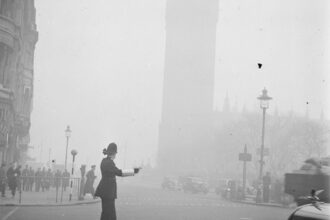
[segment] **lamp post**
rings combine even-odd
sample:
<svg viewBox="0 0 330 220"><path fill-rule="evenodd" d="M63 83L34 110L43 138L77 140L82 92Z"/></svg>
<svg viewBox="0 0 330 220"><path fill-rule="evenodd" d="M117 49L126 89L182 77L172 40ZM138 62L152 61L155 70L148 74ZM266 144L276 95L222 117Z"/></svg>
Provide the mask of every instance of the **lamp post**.
<svg viewBox="0 0 330 220"><path fill-rule="evenodd" d="M66 141L66 146L65 161L65 168L64 172L68 171L67 170L67 154L69 142L69 138L71 137L71 133L70 126L68 125L65 131ZM61 196L61 201L62 203L63 195L63 188L64 180L66 179L62 178Z"/></svg>
<svg viewBox="0 0 330 220"><path fill-rule="evenodd" d="M260 166L259 175L259 179L262 180L263 171L264 161L264 146L265 128L265 119L266 111L269 106L269 100L270 100L273 98L268 96L266 88L265 87L262 91L262 95L257 98L258 99L260 100L260 108L262 109L263 113L262 130L261 142L260 159Z"/></svg>
<svg viewBox="0 0 330 220"><path fill-rule="evenodd" d="M70 126L68 125L65 131L66 141L66 147L65 162L65 170L67 170L67 154L69 142L69 138L71 137L71 133Z"/></svg>
<svg viewBox="0 0 330 220"><path fill-rule="evenodd" d="M71 201L72 197L73 180L74 168L75 156L76 156L78 152L76 150L72 150L71 152L72 158L73 159L72 162L72 166L71 177L70 186L70 190L69 201Z"/></svg>

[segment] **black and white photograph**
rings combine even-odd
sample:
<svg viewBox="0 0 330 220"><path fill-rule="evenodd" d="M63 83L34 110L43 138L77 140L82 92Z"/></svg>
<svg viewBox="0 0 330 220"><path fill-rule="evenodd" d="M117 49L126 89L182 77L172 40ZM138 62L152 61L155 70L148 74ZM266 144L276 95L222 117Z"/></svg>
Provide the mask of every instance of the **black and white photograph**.
<svg viewBox="0 0 330 220"><path fill-rule="evenodd" d="M330 1L324 0L7 0L0 1L0 220L329 220L330 215Z"/></svg>

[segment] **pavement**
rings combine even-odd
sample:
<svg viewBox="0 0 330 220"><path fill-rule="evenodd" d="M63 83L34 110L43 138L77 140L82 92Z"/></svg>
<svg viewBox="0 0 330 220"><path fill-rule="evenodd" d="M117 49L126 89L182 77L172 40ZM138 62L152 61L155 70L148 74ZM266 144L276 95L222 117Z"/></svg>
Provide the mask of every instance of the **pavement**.
<svg viewBox="0 0 330 220"><path fill-rule="evenodd" d="M15 197L11 197L10 191L6 190L6 197L0 197L0 206L67 206L74 205L89 204L101 202L99 198L94 199L91 195L87 194L83 200L79 200L77 192L73 192L71 200L70 202L70 194L69 190L63 192L61 197L61 191L57 191L57 193L55 189L50 189L49 191L41 192L37 192L33 191L31 192L25 192L25 191L16 193Z"/></svg>
<svg viewBox="0 0 330 220"><path fill-rule="evenodd" d="M64 191L61 197L61 190L57 191L53 188L48 191L42 192L17 192L14 198L11 197L9 190L7 190L5 198L0 197L0 206L27 206L25 207L32 206L67 206L87 204L99 203L101 199L97 198L95 199L89 194L85 195L84 200L79 200L77 192L73 191L72 194L72 198L69 202L69 197L70 193L68 189ZM294 208L293 204L289 206L285 206L282 204L276 203L272 201L268 203L256 203L256 199L252 197L248 197L243 200L230 200L230 202L253 205L258 206L279 207L284 208ZM160 187L155 185L136 184L143 188L156 189L160 189ZM218 198L219 196L214 193L209 193L208 198ZM125 181L119 183L126 185Z"/></svg>

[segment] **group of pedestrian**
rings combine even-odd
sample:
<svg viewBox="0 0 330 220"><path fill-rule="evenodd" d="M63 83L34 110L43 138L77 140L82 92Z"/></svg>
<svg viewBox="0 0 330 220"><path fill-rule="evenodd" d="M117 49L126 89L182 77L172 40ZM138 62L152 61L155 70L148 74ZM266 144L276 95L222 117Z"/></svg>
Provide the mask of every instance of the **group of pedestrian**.
<svg viewBox="0 0 330 220"><path fill-rule="evenodd" d="M26 165L24 169L21 172L21 165L17 165L13 162L7 169L6 164L2 164L0 168L0 189L2 197L6 197L6 191L7 185L11 193L12 197L16 197L15 196L17 189L28 192L28 191L33 192L31 191L40 192L49 191L51 187L57 188L62 187L65 192L69 185L70 173L66 170L62 173L59 169L55 172L50 169L46 170L46 168L39 168L35 171L33 168Z"/></svg>
<svg viewBox="0 0 330 220"><path fill-rule="evenodd" d="M61 186L63 187L64 191L66 191L66 189L69 185L70 173L66 170L63 172L59 171L61 170L53 171L50 169L46 170L45 166L41 169L42 168L38 168L36 171L27 165L25 165L27 166L23 169L21 178L22 182L22 190L25 191L33 191L33 187L35 192L43 191L49 191L51 187L53 187L57 189Z"/></svg>

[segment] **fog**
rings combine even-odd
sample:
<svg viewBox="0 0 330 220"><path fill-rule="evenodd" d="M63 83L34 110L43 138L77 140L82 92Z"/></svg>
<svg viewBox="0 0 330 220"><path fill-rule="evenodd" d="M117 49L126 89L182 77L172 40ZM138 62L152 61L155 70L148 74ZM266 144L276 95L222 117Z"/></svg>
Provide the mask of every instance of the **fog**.
<svg viewBox="0 0 330 220"><path fill-rule="evenodd" d="M74 148L78 151L77 164L99 164L103 156L101 151L111 142L116 142L120 148L116 162L119 167L139 166L150 162L154 167L157 163L159 126L161 122L166 34L166 0L135 0L113 1L99 0L95 1L79 0L36 0L37 24L39 39L36 47L34 67L34 95L31 131L31 154L37 161L48 162L50 158L60 164L64 162L66 141L64 131L68 124L73 132L69 144L69 151ZM322 115L329 120L329 56L329 15L325 14L329 4L324 1L297 0L293 1L264 1L256 0L242 1L219 0L219 5L216 38L214 77L214 91L213 110L222 110L226 96L229 100L231 111L245 111L258 113L262 117L257 98L265 86L273 99L270 103L269 114L276 112L281 115L293 114L304 117L307 111L310 119L319 119ZM257 63L263 63L262 69L258 69Z"/></svg>

